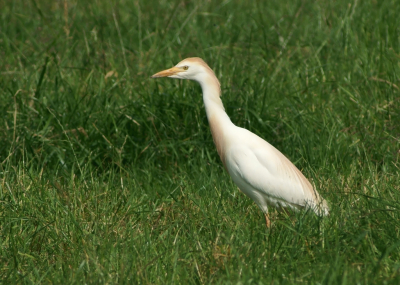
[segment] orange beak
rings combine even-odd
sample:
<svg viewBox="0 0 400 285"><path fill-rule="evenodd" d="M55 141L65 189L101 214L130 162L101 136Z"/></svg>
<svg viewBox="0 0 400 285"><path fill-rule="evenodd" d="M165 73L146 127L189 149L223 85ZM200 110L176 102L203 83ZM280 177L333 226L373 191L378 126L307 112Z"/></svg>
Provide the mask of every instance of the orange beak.
<svg viewBox="0 0 400 285"><path fill-rule="evenodd" d="M151 76L151 78L167 77L170 76L174 75L182 71L183 70L177 67L172 67L172 68L161 71Z"/></svg>

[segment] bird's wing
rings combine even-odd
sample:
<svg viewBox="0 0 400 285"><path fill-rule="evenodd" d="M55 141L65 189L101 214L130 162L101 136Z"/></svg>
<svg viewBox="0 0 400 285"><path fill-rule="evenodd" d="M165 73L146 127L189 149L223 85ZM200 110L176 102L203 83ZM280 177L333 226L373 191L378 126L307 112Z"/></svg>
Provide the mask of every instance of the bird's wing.
<svg viewBox="0 0 400 285"><path fill-rule="evenodd" d="M304 206L305 202L304 191L301 185L293 176L294 174L292 169L286 169L287 166L282 163L278 157L267 153L267 158L264 158L265 154L263 150L257 149L252 149L245 146L231 147L228 157L227 166L233 179L244 193L250 196L252 195L248 191L256 191L263 195L285 201L297 205Z"/></svg>
<svg viewBox="0 0 400 285"><path fill-rule="evenodd" d="M313 207L320 203L320 197L310 183L298 169L281 153L271 145L257 136L255 139L257 143L250 144L236 144L231 147L227 156L228 171L241 190L247 194L244 184L240 188L240 183L247 184L264 195L288 202L295 205L302 206L309 204Z"/></svg>

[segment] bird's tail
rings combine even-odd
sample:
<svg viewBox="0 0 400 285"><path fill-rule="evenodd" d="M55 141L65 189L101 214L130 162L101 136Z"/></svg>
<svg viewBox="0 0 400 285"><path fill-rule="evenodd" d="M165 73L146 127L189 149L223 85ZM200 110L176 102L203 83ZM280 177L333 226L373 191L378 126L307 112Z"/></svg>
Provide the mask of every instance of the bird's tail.
<svg viewBox="0 0 400 285"><path fill-rule="evenodd" d="M319 203L317 204L314 203L311 207L315 213L316 215L321 216L328 216L329 214L329 207L326 201L326 200L321 198Z"/></svg>

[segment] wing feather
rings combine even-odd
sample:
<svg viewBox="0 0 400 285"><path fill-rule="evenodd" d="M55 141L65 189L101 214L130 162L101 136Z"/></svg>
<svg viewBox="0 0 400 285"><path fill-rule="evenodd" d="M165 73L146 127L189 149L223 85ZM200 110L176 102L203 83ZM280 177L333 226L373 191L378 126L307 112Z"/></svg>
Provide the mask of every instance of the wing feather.
<svg viewBox="0 0 400 285"><path fill-rule="evenodd" d="M247 132L254 136L251 144L244 144L242 143L234 144L229 148L227 158L227 168L235 182L243 192L254 200L263 209L263 201L256 201L256 199L260 200L260 194L268 202L276 204L276 201L285 202L291 205L303 207L310 205L317 214L327 214L328 208L325 202L311 184L295 165L273 146L252 133Z"/></svg>

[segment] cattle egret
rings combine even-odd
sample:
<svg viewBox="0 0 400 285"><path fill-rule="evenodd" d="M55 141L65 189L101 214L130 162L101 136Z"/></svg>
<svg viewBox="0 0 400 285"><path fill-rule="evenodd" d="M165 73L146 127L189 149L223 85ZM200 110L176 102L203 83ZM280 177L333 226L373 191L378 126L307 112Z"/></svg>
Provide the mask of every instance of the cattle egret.
<svg viewBox="0 0 400 285"><path fill-rule="evenodd" d="M265 215L266 225L270 228L270 221L268 215L268 206L285 207L297 210L303 208L310 208L319 216L327 215L329 211L328 205L296 166L278 150L270 144L252 132L234 125L226 113L220 98L221 94L220 83L213 71L202 59L194 57L185 59L172 68L154 74L151 78L167 77L181 79L187 79L196 81L201 85L206 112L215 146L224 166L239 189L256 203Z"/></svg>

